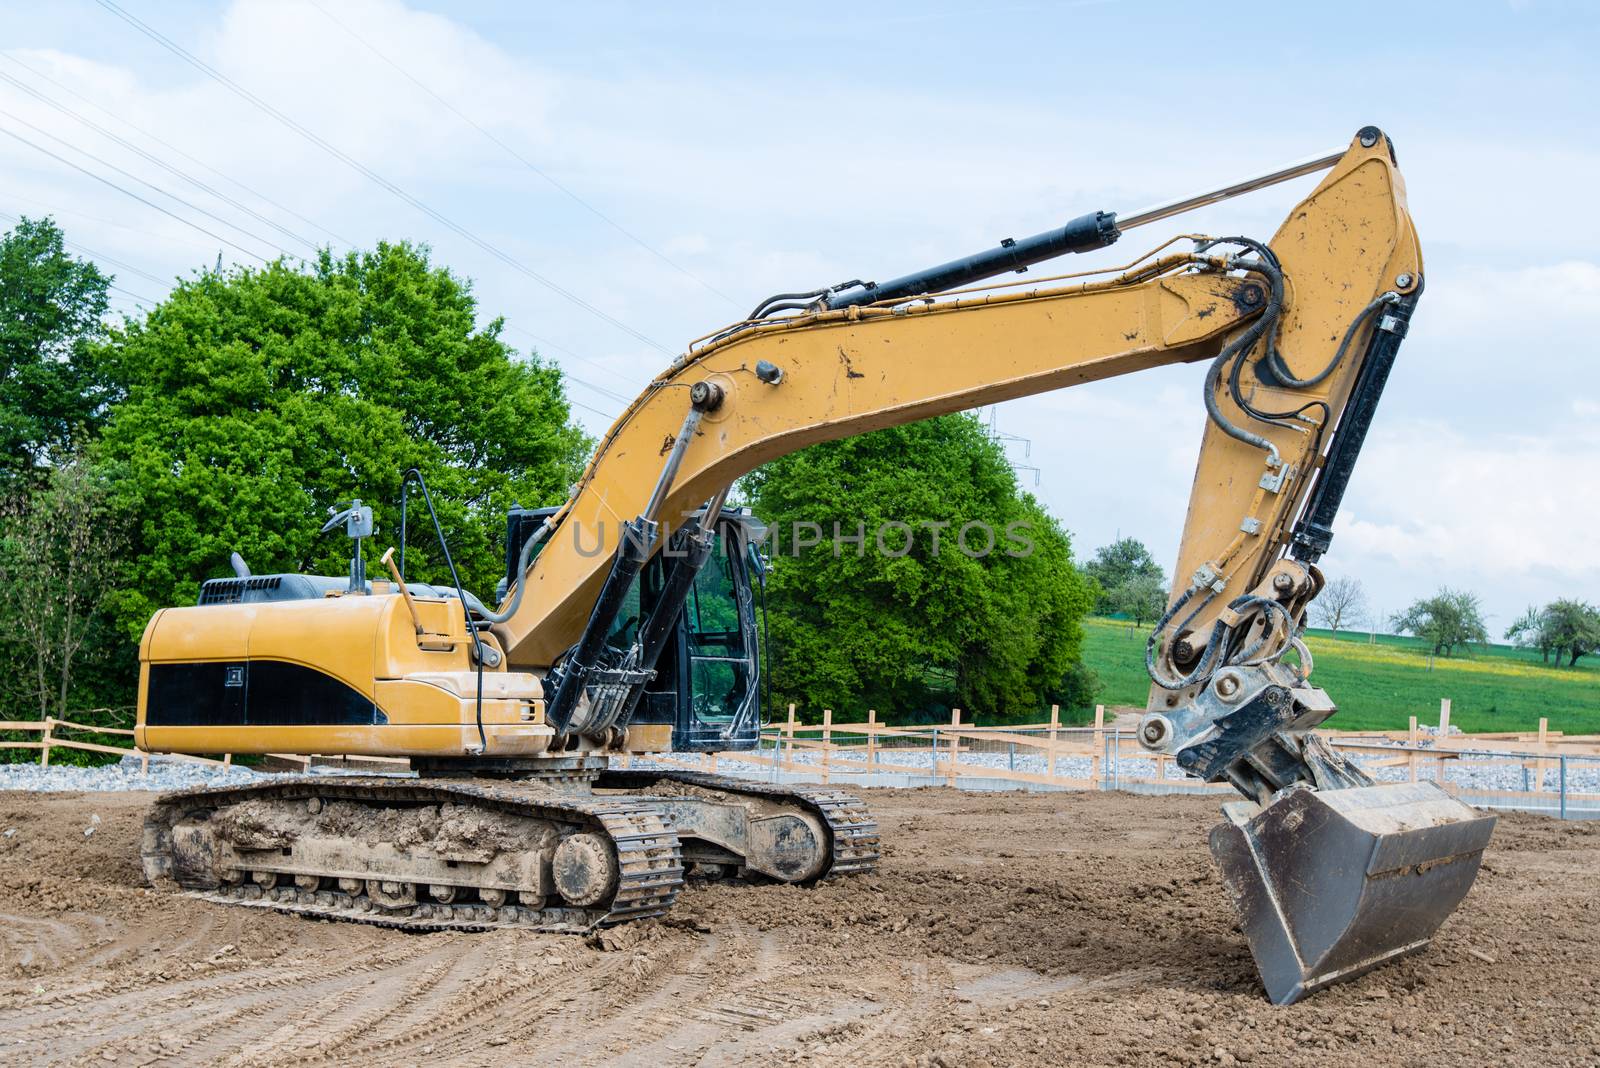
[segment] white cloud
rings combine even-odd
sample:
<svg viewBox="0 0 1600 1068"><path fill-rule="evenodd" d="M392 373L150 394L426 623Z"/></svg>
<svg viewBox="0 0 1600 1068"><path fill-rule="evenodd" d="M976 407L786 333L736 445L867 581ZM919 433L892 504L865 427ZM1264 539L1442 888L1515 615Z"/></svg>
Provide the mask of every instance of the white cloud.
<svg viewBox="0 0 1600 1068"><path fill-rule="evenodd" d="M1435 279L1432 275L1418 315L1425 315L1428 331L1445 340L1482 339L1485 333L1543 340L1554 331L1584 333L1591 341L1600 322L1600 264L1586 260L1573 259L1509 269L1470 264L1450 271Z"/></svg>
<svg viewBox="0 0 1600 1068"><path fill-rule="evenodd" d="M1591 582L1600 581L1600 556L1594 552L1594 531L1600 528L1600 495L1592 484L1592 473L1600 469L1600 426L1577 422L1537 437L1506 434L1475 436L1439 423L1419 423L1375 433L1364 452L1355 491L1336 528L1339 551L1381 557L1422 573L1444 570L1527 577L1553 567Z"/></svg>

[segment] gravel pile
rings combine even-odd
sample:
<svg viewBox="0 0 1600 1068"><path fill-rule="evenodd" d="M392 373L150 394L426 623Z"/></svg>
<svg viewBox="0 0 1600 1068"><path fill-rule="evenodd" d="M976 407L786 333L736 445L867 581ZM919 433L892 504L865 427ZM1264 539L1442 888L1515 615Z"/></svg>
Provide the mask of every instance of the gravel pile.
<svg viewBox="0 0 1600 1068"><path fill-rule="evenodd" d="M238 785L258 780L262 775L242 767L226 767L154 756L150 757L148 774L141 774L141 763L138 758L124 756L120 762L96 767L52 766L45 768L35 763L0 764L0 790L17 790L41 792L74 791L169 791L201 786Z"/></svg>
<svg viewBox="0 0 1600 1068"><path fill-rule="evenodd" d="M44 792L83 791L143 791L162 792L208 786L241 785L268 779L279 773L254 771L240 766L225 767L159 755L151 755L147 774L141 773L141 762L137 757L125 756L117 763L97 767L51 766L43 769L36 763L0 764L0 791L10 790ZM346 775L396 777L410 777L413 773L319 766L310 769L309 774L335 776Z"/></svg>

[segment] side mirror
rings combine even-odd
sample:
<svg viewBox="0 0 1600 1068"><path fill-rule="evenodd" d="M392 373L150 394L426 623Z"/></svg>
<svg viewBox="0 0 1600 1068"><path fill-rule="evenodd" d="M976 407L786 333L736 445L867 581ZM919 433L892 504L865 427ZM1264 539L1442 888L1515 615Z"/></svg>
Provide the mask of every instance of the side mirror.
<svg viewBox="0 0 1600 1068"><path fill-rule="evenodd" d="M355 499L347 509L339 510L335 507L329 508L330 518L322 527L319 533L327 533L343 522L347 535L353 542L350 570L349 593L366 593L366 576L362 550L362 539L373 536L376 530L371 507L363 505L359 499Z"/></svg>
<svg viewBox="0 0 1600 1068"><path fill-rule="evenodd" d="M326 533L343 522L346 529L347 536L353 539L372 537L376 531L371 507L362 505L360 499L352 500L351 506L341 511L335 508L329 508L330 518L322 527L319 533Z"/></svg>

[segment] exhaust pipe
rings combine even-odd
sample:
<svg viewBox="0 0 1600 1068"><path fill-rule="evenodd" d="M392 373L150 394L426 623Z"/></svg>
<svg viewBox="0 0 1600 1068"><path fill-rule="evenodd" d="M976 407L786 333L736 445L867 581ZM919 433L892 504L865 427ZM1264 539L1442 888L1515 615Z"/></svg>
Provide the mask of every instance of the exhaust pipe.
<svg viewBox="0 0 1600 1068"><path fill-rule="evenodd" d="M1455 799L1435 783L1421 782L1320 790L1294 785L1264 806L1246 800L1223 805L1225 821L1211 830L1209 841L1270 1000L1281 1005L1292 1004L1315 991L1424 948L1471 888L1496 820Z"/></svg>

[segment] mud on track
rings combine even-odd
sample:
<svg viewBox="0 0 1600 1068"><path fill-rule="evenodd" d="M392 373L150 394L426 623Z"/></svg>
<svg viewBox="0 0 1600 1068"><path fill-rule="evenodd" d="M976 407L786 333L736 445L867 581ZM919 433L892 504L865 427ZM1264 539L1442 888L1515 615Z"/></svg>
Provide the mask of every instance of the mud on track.
<svg viewBox="0 0 1600 1068"><path fill-rule="evenodd" d="M1099 794L990 795L924 790L866 792L888 843L881 873L813 889L691 885L670 919L627 930L601 949L576 938L509 931L417 935L209 905L144 889L137 864L138 828L149 794L0 794L0 853L0 1064L789 1064L1310 1064L1598 1064L1600 1049L1600 824L1562 824L1536 817L1504 816L1476 888L1429 952L1284 1010L1266 1004L1203 845L1215 801Z"/></svg>

